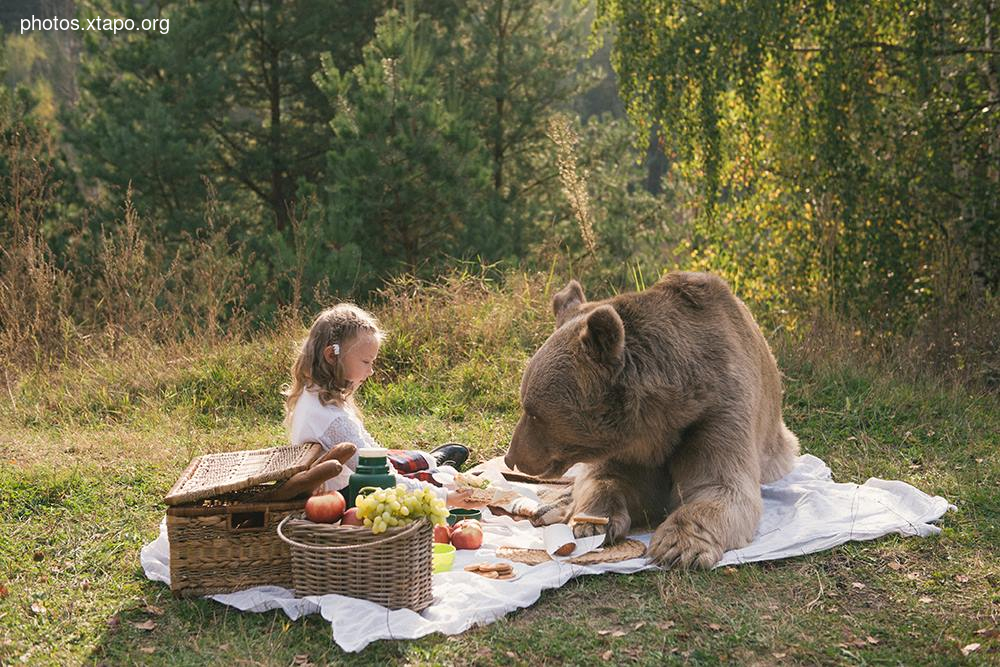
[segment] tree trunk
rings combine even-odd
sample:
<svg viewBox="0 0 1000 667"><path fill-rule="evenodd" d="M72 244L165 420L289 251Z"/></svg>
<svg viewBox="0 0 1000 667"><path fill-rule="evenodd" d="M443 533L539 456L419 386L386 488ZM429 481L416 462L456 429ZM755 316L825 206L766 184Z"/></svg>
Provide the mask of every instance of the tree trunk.
<svg viewBox="0 0 1000 667"><path fill-rule="evenodd" d="M496 25L496 39L497 49L494 83L496 87L495 108L495 123L493 152L494 170L494 194L497 205L494 215L496 224L498 228L503 226L505 213L503 189L504 185L505 138L504 133L505 108L507 88L506 77L505 50L506 27L504 20L504 0L499 0L497 4ZM512 242L514 255L521 255L521 221L515 218Z"/></svg>
<svg viewBox="0 0 1000 667"><path fill-rule="evenodd" d="M269 84L270 121L271 193L271 206L275 215L276 230L282 231L286 228L289 212L285 189L285 178L282 160L281 111L279 48L274 44L268 45L270 73Z"/></svg>

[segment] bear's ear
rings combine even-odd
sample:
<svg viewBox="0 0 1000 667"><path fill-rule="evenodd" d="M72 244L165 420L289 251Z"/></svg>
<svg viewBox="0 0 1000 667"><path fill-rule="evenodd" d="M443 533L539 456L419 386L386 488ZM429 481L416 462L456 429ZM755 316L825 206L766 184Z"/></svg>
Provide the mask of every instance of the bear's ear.
<svg viewBox="0 0 1000 667"><path fill-rule="evenodd" d="M552 304L554 313L556 318L556 328L560 327L575 314L581 304L586 302L581 285L575 280L571 280L564 288L553 296Z"/></svg>
<svg viewBox="0 0 1000 667"><path fill-rule="evenodd" d="M585 327L580 331L580 340L584 347L594 360L604 365L617 365L622 360L624 353L625 334L623 322L617 312L609 305L601 305L587 315Z"/></svg>

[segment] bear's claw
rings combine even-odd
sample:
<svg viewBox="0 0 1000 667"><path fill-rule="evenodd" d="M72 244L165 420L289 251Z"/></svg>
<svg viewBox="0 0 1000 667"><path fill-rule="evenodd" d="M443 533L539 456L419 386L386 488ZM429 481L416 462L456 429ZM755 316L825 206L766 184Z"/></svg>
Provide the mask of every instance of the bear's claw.
<svg viewBox="0 0 1000 667"><path fill-rule="evenodd" d="M652 538L646 557L663 567L670 568L676 567L687 569L710 569L722 558L723 550L710 535L697 529L692 523L679 520L673 514L660 524Z"/></svg>

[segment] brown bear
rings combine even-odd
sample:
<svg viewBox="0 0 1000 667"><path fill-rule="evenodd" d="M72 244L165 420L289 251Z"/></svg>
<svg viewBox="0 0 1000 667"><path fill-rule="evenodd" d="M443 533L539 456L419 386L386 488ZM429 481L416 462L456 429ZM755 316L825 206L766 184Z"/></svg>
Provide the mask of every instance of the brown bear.
<svg viewBox="0 0 1000 667"><path fill-rule="evenodd" d="M718 562L725 550L746 546L752 539L762 511L760 484L779 479L791 469L798 451L798 439L783 423L781 378L768 344L744 303L733 294L725 282L713 274L673 272L642 292L622 294L602 301L586 302L580 283L572 281L552 299L557 329L527 363L520 388L522 411L505 458L507 466L541 477L558 477L577 461L589 464L574 485L571 502L547 521L564 520L575 514L608 516L606 543L614 543L635 528L657 526L647 556L662 566L709 568ZM604 528L579 523L575 528L578 537Z"/></svg>

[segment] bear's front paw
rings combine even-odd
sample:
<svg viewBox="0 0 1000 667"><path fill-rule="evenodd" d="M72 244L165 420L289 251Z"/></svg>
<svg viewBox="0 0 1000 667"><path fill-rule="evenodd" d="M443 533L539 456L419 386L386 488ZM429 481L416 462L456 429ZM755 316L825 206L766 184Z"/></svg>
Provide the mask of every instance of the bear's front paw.
<svg viewBox="0 0 1000 667"><path fill-rule="evenodd" d="M669 516L657 529L652 537L647 557L662 567L672 567L698 569L710 569L722 558L723 550L711 534L704 528L703 521L682 507Z"/></svg>
<svg viewBox="0 0 1000 667"><path fill-rule="evenodd" d="M542 504L538 506L529 518L530 523L534 526L539 527L557 523L565 522L568 518L571 504L571 497L567 495L550 503Z"/></svg>

